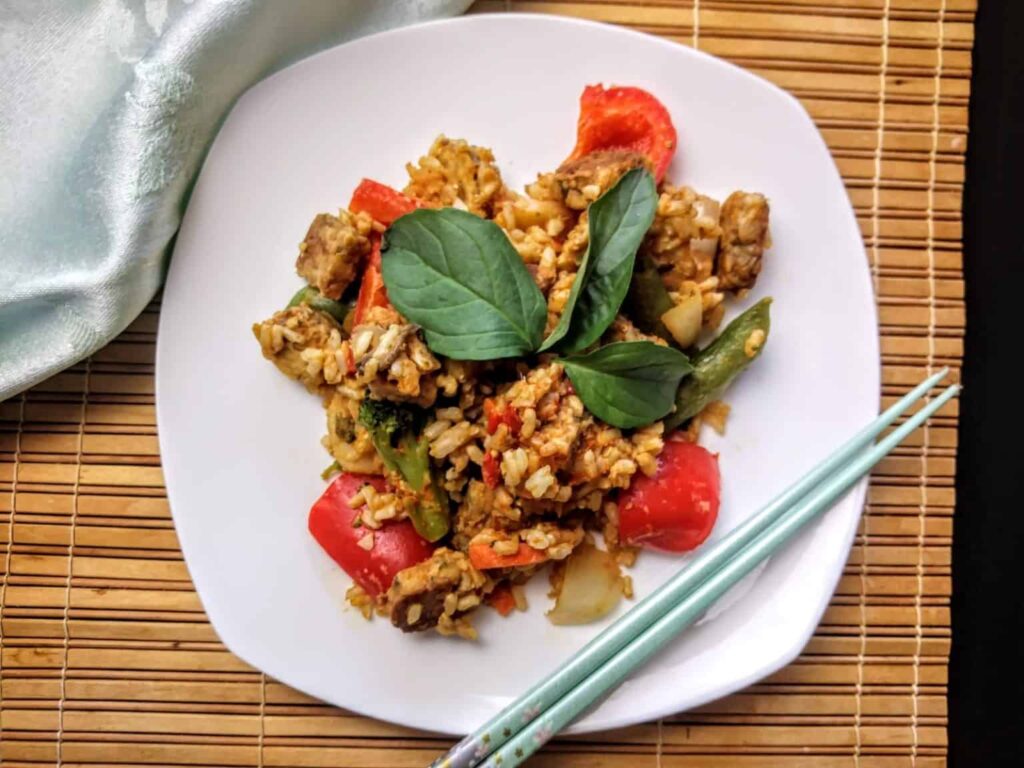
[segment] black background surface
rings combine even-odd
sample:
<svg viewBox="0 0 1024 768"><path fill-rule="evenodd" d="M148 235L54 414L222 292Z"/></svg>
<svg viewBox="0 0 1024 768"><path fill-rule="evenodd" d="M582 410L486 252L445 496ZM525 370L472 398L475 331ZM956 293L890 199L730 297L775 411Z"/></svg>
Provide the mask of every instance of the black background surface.
<svg viewBox="0 0 1024 768"><path fill-rule="evenodd" d="M956 484L958 500L954 521L952 625L953 635L949 688L951 768L1024 766L1024 475L1024 397L1024 287L1024 0L980 0L976 23L964 213L964 230L967 327Z"/></svg>

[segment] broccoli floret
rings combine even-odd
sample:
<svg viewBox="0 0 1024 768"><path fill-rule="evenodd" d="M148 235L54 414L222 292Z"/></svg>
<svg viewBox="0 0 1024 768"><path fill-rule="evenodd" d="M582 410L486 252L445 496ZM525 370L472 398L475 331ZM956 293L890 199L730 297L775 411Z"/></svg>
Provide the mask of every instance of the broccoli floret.
<svg viewBox="0 0 1024 768"><path fill-rule="evenodd" d="M360 406L359 421L368 430L381 458L389 470L399 473L415 491L421 490L429 473L429 464L426 440L417 436L418 428L423 419L420 411L386 400L380 400L367 397Z"/></svg>
<svg viewBox="0 0 1024 768"><path fill-rule="evenodd" d="M419 432L426 415L416 407L366 397L360 407L359 422L367 429L384 464L390 471L398 474L419 496L419 502L409 515L418 532L429 541L437 541L447 533L450 523L447 497L439 483L430 464L428 440Z"/></svg>
<svg viewBox="0 0 1024 768"><path fill-rule="evenodd" d="M397 438L409 432L414 431L422 420L420 409L400 404L387 400L375 399L368 396L362 402L359 413L359 420L375 437L379 436L387 442L393 442Z"/></svg>

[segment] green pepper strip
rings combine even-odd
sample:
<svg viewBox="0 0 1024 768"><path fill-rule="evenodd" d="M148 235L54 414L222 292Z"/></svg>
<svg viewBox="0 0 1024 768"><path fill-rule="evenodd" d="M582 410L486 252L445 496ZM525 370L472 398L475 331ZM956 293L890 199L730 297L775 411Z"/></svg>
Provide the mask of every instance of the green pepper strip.
<svg viewBox="0 0 1024 768"><path fill-rule="evenodd" d="M627 296L627 314L643 332L657 335L674 346L678 345L662 321L661 316L674 307L661 275L652 260L644 254L638 254L636 266Z"/></svg>
<svg viewBox="0 0 1024 768"><path fill-rule="evenodd" d="M769 307L772 298L765 298L733 320L714 341L692 359L694 370L681 384L676 397L676 410L665 419L665 430L673 429L702 411L706 405L755 359L759 356L767 339L770 327ZM757 330L764 335L758 340Z"/></svg>
<svg viewBox="0 0 1024 768"><path fill-rule="evenodd" d="M329 315L340 324L344 323L345 318L354 304L336 301L323 296L317 289L310 286L305 286L295 293L287 305L288 309L304 303L313 309Z"/></svg>

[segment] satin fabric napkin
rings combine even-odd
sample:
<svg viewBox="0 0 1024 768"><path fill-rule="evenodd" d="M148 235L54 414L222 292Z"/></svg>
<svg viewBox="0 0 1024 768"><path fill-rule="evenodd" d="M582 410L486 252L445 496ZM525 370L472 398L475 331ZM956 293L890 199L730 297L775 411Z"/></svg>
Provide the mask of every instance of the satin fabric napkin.
<svg viewBox="0 0 1024 768"><path fill-rule="evenodd" d="M180 221L191 184L217 128L236 98L249 86L283 66L316 51L376 31L463 12L468 0L0 0L0 401L11 396L93 353L126 328L151 300L162 282L170 245Z"/></svg>

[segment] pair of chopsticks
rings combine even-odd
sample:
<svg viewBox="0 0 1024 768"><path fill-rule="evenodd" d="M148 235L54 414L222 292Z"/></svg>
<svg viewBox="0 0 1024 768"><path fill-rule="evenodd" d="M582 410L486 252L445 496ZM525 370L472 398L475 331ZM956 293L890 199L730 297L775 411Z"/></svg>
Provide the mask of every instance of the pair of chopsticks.
<svg viewBox="0 0 1024 768"><path fill-rule="evenodd" d="M947 368L929 377L795 484L713 546L596 637L554 674L544 679L433 763L431 768L515 768L703 614L720 597L761 562L781 548L804 525L822 513L904 439L961 390L958 384L950 386L876 444L876 438L947 375Z"/></svg>

